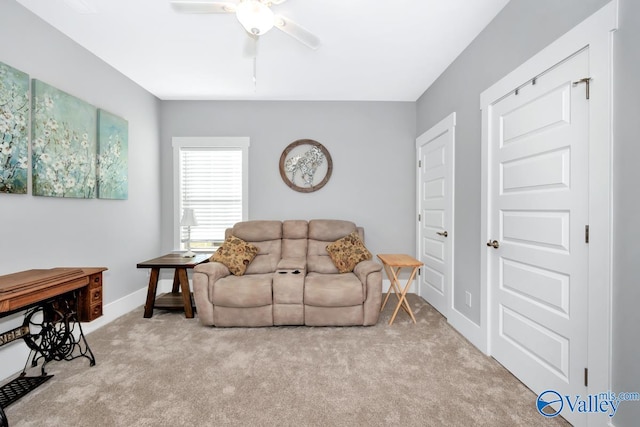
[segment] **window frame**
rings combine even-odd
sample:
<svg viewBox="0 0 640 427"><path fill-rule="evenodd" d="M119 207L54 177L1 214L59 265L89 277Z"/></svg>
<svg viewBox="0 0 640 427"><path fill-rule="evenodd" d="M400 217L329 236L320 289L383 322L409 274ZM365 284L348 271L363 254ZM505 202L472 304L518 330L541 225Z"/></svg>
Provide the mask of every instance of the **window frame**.
<svg viewBox="0 0 640 427"><path fill-rule="evenodd" d="M240 149L242 153L242 221L248 220L248 190L249 186L248 165L248 152L250 144L250 137L172 137L173 157L173 245L175 251L182 251L180 241L181 199L181 175L180 150L187 148L192 148L203 149L201 148L222 149L226 148L233 149Z"/></svg>

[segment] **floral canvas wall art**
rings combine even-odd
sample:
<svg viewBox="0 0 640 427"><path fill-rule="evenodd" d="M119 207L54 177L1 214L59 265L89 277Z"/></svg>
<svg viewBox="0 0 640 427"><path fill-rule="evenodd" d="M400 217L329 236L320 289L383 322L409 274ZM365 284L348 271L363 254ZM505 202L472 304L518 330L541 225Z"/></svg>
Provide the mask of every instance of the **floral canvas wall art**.
<svg viewBox="0 0 640 427"><path fill-rule="evenodd" d="M33 195L40 196L83 198L93 198L96 194L96 145L97 109L88 103L38 80L33 80L32 155Z"/></svg>
<svg viewBox="0 0 640 427"><path fill-rule="evenodd" d="M128 122L125 120L106 111L99 109L98 115L98 197L105 199L127 199L128 195Z"/></svg>
<svg viewBox="0 0 640 427"><path fill-rule="evenodd" d="M28 131L29 105L29 75L0 62L0 193L8 193L27 194L28 167Z"/></svg>

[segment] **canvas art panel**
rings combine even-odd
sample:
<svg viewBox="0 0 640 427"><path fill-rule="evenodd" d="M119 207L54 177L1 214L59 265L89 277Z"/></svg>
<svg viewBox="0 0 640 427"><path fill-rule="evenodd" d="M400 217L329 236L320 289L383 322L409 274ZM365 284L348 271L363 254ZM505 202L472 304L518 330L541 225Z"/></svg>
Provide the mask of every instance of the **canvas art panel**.
<svg viewBox="0 0 640 427"><path fill-rule="evenodd" d="M0 193L6 193L27 194L28 169L28 128L30 108L29 103L29 75L1 62L0 63Z"/></svg>
<svg viewBox="0 0 640 427"><path fill-rule="evenodd" d="M104 199L127 199L128 195L128 121L99 108L98 113L98 197Z"/></svg>
<svg viewBox="0 0 640 427"><path fill-rule="evenodd" d="M32 177L33 195L43 196L79 198L93 198L96 194L96 145L97 109L86 102L38 80L33 80L32 155Z"/></svg>

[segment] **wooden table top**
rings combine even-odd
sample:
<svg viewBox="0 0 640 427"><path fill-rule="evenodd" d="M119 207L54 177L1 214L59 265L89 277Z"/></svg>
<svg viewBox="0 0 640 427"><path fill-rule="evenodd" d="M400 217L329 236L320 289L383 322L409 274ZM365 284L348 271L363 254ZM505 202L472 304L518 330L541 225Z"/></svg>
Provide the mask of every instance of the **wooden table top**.
<svg viewBox="0 0 640 427"><path fill-rule="evenodd" d="M180 253L171 253L152 259L137 264L137 268L175 268L177 267L192 268L201 263L208 260L212 254L198 254L194 257L185 257Z"/></svg>
<svg viewBox="0 0 640 427"><path fill-rule="evenodd" d="M85 268L62 268L43 269L34 269L0 276L0 294L18 292L30 290L33 288L39 288L48 287L60 283L66 282L100 272L107 270L105 267Z"/></svg>
<svg viewBox="0 0 640 427"><path fill-rule="evenodd" d="M405 254L378 254L377 257L385 264L394 267L419 267L423 265L423 263L409 255Z"/></svg>
<svg viewBox="0 0 640 427"><path fill-rule="evenodd" d="M107 267L81 267L79 268L66 268L36 269L0 276L0 316L18 309L29 306L55 296L81 288L89 284L89 276L106 271Z"/></svg>

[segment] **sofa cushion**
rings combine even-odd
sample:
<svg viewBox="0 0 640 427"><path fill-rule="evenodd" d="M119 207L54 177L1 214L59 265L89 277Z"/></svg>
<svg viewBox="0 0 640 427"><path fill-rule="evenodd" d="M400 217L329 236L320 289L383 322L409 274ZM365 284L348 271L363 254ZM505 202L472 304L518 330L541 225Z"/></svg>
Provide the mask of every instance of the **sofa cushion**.
<svg viewBox="0 0 640 427"><path fill-rule="evenodd" d="M282 222L273 220L250 220L236 223L232 228L226 229L225 236L228 237L232 235L251 243L259 249L257 256L250 264L244 274L258 274L270 272L274 272L278 262L282 257Z"/></svg>
<svg viewBox="0 0 640 427"><path fill-rule="evenodd" d="M258 248L254 245L250 244L239 238L234 236L229 236L213 255L210 258L211 261L219 262L225 265L231 273L237 276L242 276L245 272L248 266L258 253Z"/></svg>
<svg viewBox="0 0 640 427"><path fill-rule="evenodd" d="M280 239L282 238L282 221L266 220L253 220L251 221L245 221L236 223L231 230L231 234L240 238L246 241L253 242L266 241Z"/></svg>
<svg viewBox="0 0 640 427"><path fill-rule="evenodd" d="M309 239L317 240L321 241L332 242L349 234L356 230L356 226L353 222L341 220L311 220L308 224L308 229Z"/></svg>
<svg viewBox="0 0 640 427"><path fill-rule="evenodd" d="M357 232L353 232L348 235L328 245L326 249L331 259L340 273L352 272L357 264L362 261L371 259L372 255L367 249L359 237Z"/></svg>
<svg viewBox="0 0 640 427"><path fill-rule="evenodd" d="M363 286L359 279L352 273L332 274L310 273L305 277L304 298L304 304L307 305L325 307L344 307L364 304L364 295Z"/></svg>
<svg viewBox="0 0 640 427"><path fill-rule="evenodd" d="M258 252L254 260L248 266L245 274L251 274L274 273L281 258L281 253L282 241L279 239L276 240L264 241L259 241L249 242L258 248Z"/></svg>
<svg viewBox="0 0 640 427"><path fill-rule="evenodd" d="M285 220L282 225L283 231L283 239L307 239L308 235L308 225L307 221L303 220Z"/></svg>
<svg viewBox="0 0 640 427"><path fill-rule="evenodd" d="M308 228L309 238L307 252L307 268L309 272L328 273L338 273L338 270L329 256L326 247L335 241L346 236L355 231L363 239L362 229L357 227L353 222L340 220L310 220Z"/></svg>
<svg viewBox="0 0 640 427"><path fill-rule="evenodd" d="M213 291L211 301L214 306L235 307L258 307L272 304L272 274L254 274L241 277L233 276L229 276L219 279L213 287Z"/></svg>
<svg viewBox="0 0 640 427"><path fill-rule="evenodd" d="M285 220L283 223L282 258L289 258L306 257L307 253L308 221L300 220Z"/></svg>
<svg viewBox="0 0 640 427"><path fill-rule="evenodd" d="M327 245L331 243L331 242L312 240L308 240L307 267L308 272L315 272L329 274L337 274L338 270L329 255L326 249Z"/></svg>

